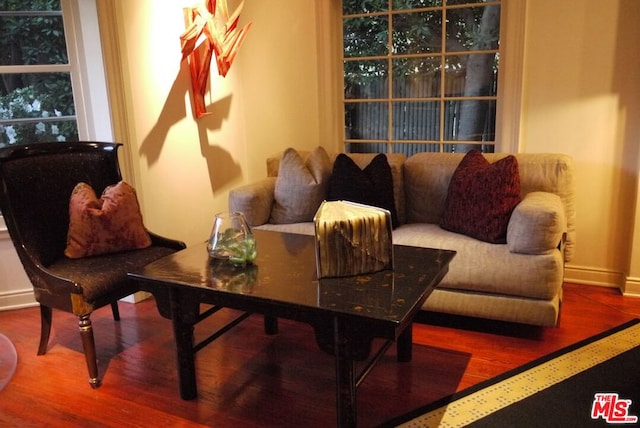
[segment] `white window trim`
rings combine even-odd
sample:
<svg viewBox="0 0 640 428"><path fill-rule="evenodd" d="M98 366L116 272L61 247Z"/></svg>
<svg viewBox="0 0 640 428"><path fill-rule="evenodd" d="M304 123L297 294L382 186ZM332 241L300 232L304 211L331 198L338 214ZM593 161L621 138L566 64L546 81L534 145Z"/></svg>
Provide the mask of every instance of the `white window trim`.
<svg viewBox="0 0 640 428"><path fill-rule="evenodd" d="M97 9L95 0L61 0L71 75L78 125L79 140L102 141L113 141L113 134L106 80L98 21Z"/></svg>
<svg viewBox="0 0 640 428"><path fill-rule="evenodd" d="M495 152L519 153L521 134L521 119L524 63L525 32L527 0L505 0L501 1L502 12L501 21L500 74L498 82L498 98Z"/></svg>

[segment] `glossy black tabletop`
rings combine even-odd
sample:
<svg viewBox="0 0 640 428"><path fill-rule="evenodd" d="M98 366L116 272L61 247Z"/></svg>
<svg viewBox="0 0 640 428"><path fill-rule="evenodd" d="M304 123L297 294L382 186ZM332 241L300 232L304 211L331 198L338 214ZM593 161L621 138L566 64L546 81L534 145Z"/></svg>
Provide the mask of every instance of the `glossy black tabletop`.
<svg viewBox="0 0 640 428"><path fill-rule="evenodd" d="M396 322L405 319L407 314L415 312L416 308L448 271L448 264L455 255L453 251L394 245L394 269L370 274L351 277L317 279L314 236L254 230L258 254L253 264L245 267L234 267L223 261L212 260L208 254L205 243L195 245L147 265L142 271L129 273L133 277L151 283L173 287L186 287L206 295L239 299L264 303L270 302L313 311L339 313L344 315Z"/></svg>

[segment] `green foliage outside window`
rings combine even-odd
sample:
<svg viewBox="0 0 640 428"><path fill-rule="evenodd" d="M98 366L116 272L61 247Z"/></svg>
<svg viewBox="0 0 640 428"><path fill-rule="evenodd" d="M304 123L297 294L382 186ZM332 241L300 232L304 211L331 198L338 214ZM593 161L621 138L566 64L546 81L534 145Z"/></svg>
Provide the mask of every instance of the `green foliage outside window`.
<svg viewBox="0 0 640 428"><path fill-rule="evenodd" d="M479 148L484 151L494 151L499 57L500 0L343 0L343 28L345 123L346 151L399 151L408 154L419 151L466 151L472 148Z"/></svg>
<svg viewBox="0 0 640 428"><path fill-rule="evenodd" d="M68 58L60 0L3 0L0 4L0 66L24 66L18 72L6 67L0 74L0 147L13 144L43 141L71 141L78 140L78 135L70 72L55 67L68 65ZM31 73L28 66L41 67Z"/></svg>

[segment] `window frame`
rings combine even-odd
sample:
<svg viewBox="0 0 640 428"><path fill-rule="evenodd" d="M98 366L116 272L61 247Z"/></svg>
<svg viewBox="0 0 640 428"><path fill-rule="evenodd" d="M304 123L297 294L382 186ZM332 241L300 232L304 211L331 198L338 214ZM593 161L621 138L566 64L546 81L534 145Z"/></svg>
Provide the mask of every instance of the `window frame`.
<svg viewBox="0 0 640 428"><path fill-rule="evenodd" d="M495 152L518 152L521 145L520 139L521 107L522 100L524 47L526 28L526 6L527 0L501 0L500 40L499 52L500 60L500 71L497 84L495 136L494 147ZM341 145L344 151L349 141L346 137L345 108L347 100L344 96L343 81L342 75L339 89L341 96L339 97L340 127L336 132L340 137ZM342 74L344 76L343 17L342 6L333 10L338 15L340 25L335 25L340 32L340 45L335 47ZM441 145L451 143L462 144L466 141L439 141ZM390 145L395 144L395 140L390 139L385 142ZM469 144L476 144L472 140Z"/></svg>
<svg viewBox="0 0 640 428"><path fill-rule="evenodd" d="M55 73L69 73L72 86L79 140L97 140L112 141L112 136L110 114L98 24L96 4L95 0L60 0L68 59L68 64L1 65L0 74Z"/></svg>

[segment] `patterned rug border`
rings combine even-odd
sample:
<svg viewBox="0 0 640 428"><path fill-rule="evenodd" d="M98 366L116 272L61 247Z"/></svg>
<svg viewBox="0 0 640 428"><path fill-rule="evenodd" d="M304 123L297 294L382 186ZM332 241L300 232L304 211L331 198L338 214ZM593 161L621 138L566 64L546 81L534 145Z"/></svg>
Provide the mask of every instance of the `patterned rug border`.
<svg viewBox="0 0 640 428"><path fill-rule="evenodd" d="M546 355L526 364L456 393L414 410L400 417L394 419L382 425L384 427L429 427L428 420L432 418L438 422L437 426L459 426L455 424L440 425L445 414L458 418L466 418L462 424L470 423L563 380L567 379L598 364L637 346L640 342L628 343L623 341L611 340L615 335L620 334L637 325L639 338L640 336L640 319L635 319ZM552 373L540 382L533 383L528 379L526 390L508 394L509 399L504 399L505 395L500 386L509 388L509 392L514 392L511 388L515 385L518 377L533 375L545 369L545 365L575 352L580 351L584 354L580 356L582 365L577 365L574 361L564 366L562 371ZM474 407L463 415L459 412L464 400L470 400L479 396L482 402L496 401L499 407L491 407L487 412ZM607 339L614 344L612 353L603 355L599 353L592 353L588 346ZM482 391L492 387L495 391Z"/></svg>

